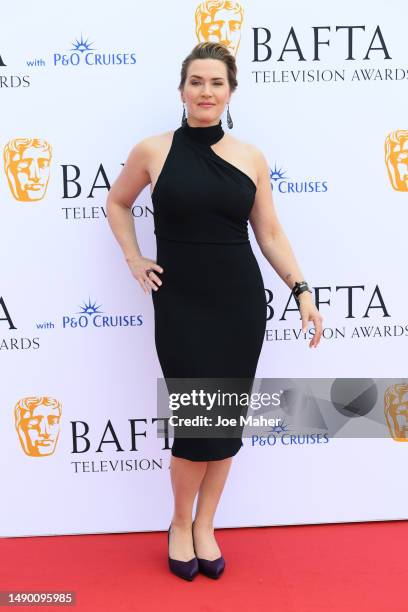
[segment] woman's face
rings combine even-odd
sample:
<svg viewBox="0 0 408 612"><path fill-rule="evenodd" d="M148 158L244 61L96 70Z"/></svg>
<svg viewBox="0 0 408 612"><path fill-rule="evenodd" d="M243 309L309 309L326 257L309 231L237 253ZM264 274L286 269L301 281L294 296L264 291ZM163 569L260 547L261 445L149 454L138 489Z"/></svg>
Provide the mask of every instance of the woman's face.
<svg viewBox="0 0 408 612"><path fill-rule="evenodd" d="M181 93L181 98L185 103L190 125L194 127L201 124L210 125L218 123L226 104L230 99L230 89L227 74L227 68L224 62L219 59L197 59L192 61L188 68L184 88Z"/></svg>

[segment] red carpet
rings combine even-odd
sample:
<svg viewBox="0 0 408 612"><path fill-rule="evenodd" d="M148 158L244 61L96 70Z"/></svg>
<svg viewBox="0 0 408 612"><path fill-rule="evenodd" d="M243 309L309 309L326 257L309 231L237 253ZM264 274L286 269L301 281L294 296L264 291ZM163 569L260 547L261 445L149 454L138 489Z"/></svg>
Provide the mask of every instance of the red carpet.
<svg viewBox="0 0 408 612"><path fill-rule="evenodd" d="M0 591L17 590L72 590L77 592L77 606L18 607L25 610L124 611L214 612L245 611L250 608L280 612L408 612L405 587L408 583L408 570L405 549L408 533L408 521L233 529L216 529L217 539L226 560L225 572L218 581L199 575L190 583L170 574L167 564L167 532L102 535L66 536L0 539ZM0 609L16 609L8 606Z"/></svg>

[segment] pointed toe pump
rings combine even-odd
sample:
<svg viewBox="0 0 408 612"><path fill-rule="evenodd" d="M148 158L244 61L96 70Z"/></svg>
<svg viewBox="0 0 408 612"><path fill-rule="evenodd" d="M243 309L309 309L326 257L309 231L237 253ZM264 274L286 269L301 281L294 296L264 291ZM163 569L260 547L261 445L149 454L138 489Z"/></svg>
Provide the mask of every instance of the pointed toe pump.
<svg viewBox="0 0 408 612"><path fill-rule="evenodd" d="M170 571L179 577L180 577L189 581L192 581L199 572L198 562L195 556L189 561L183 561L172 559L168 553L168 562ZM168 549L169 545L170 534L171 524L168 530Z"/></svg>
<svg viewBox="0 0 408 612"><path fill-rule="evenodd" d="M197 557L198 567L200 572L208 577L215 579L219 578L223 572L225 568L225 559L221 556L214 560L210 560L202 558Z"/></svg>
<svg viewBox="0 0 408 612"><path fill-rule="evenodd" d="M208 559L197 558L198 563L199 571L208 577L215 579L219 578L223 572L225 568L225 560L222 556L214 560L206 560Z"/></svg>

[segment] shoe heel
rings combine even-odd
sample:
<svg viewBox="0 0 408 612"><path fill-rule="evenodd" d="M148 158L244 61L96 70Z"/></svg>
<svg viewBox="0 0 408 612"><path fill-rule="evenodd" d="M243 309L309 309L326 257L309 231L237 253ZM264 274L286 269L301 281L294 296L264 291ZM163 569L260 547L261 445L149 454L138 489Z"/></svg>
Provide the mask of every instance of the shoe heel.
<svg viewBox="0 0 408 612"><path fill-rule="evenodd" d="M179 577L189 581L192 581L199 572L198 561L196 557L188 561L183 561L172 559L168 552L168 562L169 568L171 572ZM168 530L168 549L169 547L169 543L171 523Z"/></svg>

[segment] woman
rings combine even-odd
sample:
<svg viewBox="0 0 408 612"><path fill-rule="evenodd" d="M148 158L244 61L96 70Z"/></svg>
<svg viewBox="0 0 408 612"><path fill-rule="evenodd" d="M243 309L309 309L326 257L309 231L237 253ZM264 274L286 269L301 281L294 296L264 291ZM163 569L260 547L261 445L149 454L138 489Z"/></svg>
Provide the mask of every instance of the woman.
<svg viewBox="0 0 408 612"><path fill-rule="evenodd" d="M293 291L300 310L304 332L309 320L314 323L315 333L309 347L318 346L322 331L322 317L315 306L286 236L277 218L272 198L268 164L264 156L255 146L241 142L224 131L220 117L228 104L227 123L232 127L229 105L232 93L237 87L235 59L222 44L205 42L197 45L183 62L179 89L184 108L181 128L141 140L132 150L121 173L110 190L107 205L108 220L132 273L146 294L151 290L155 316L155 340L158 357L165 377L239 377L250 379L254 377L266 327L266 302L261 273L248 239L247 224L248 218L262 253L282 279ZM170 466L174 503L174 512L168 535L170 571L191 581L199 571L213 578L218 578L226 565L214 535L213 520L234 456L242 446L241 437L178 437L175 433ZM147 184L151 184L157 250L156 261L142 255L138 246L130 207ZM192 523L192 508L198 492L195 519Z"/></svg>

